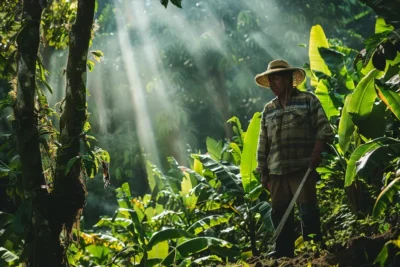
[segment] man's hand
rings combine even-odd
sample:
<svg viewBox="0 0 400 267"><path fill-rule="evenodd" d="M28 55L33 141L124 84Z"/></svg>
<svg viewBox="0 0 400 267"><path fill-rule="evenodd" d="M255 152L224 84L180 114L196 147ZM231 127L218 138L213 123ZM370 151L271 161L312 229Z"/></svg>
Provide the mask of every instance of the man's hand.
<svg viewBox="0 0 400 267"><path fill-rule="evenodd" d="M320 164L322 161L322 154L324 147L324 142L321 140L317 140L312 153L310 161L310 167L313 169L317 168Z"/></svg>
<svg viewBox="0 0 400 267"><path fill-rule="evenodd" d="M262 173L261 176L261 183L264 188L268 190L269 190L269 175L266 173Z"/></svg>

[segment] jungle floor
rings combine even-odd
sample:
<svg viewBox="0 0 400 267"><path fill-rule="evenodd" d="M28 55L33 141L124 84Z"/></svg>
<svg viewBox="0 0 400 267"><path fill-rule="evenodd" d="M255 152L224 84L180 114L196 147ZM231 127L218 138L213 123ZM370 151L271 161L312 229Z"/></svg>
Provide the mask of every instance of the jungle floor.
<svg viewBox="0 0 400 267"><path fill-rule="evenodd" d="M397 240L400 233L400 229L395 229L384 234L368 237L356 237L348 241L345 245L337 244L328 248L327 250L315 251L311 253L304 253L299 255L294 258L285 258L273 259L261 257L256 258L254 257L248 260L247 263L256 267L269 266L274 267L315 266L326 267L330 266L347 267L354 267L361 266L366 267L375 266L379 266L379 264L374 264L375 259L381 251L387 241L393 240ZM385 266L400 267L400 256L397 250L393 246L389 246L388 255Z"/></svg>

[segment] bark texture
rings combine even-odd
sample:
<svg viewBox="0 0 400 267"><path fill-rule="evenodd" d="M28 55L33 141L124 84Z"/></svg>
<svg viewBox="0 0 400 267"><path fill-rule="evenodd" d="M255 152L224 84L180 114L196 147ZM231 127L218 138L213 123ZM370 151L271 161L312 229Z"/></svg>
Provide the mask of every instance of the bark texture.
<svg viewBox="0 0 400 267"><path fill-rule="evenodd" d="M66 168L69 161L73 158L80 155L80 145L84 140L83 128L87 119L86 96L86 67L87 57L92 28L95 4L95 0L79 0L76 20L70 32L70 39L68 60L66 74L66 87L65 106L60 121L60 142L62 145L58 150L53 194L53 209L51 221L54 242L59 242L59 235L64 227L70 235L73 225L85 204L86 192L84 184L82 180L82 166L80 161L76 161L67 173Z"/></svg>
<svg viewBox="0 0 400 267"><path fill-rule="evenodd" d="M26 213L31 215L31 225L26 227L25 231L28 235L25 241L25 248L28 252L27 266L55 266L55 251L51 244L47 207L48 199L48 193L46 188L41 186L46 185L42 165L39 142L38 121L35 112L35 78L36 62L40 38L39 31L42 9L38 0L25 0L23 3L23 26L17 40L18 49L17 62L17 76L18 80L17 89L17 99L15 103L14 110L15 120L13 126L17 136L18 151L22 168L23 185L25 197L25 205L21 206L25 208Z"/></svg>

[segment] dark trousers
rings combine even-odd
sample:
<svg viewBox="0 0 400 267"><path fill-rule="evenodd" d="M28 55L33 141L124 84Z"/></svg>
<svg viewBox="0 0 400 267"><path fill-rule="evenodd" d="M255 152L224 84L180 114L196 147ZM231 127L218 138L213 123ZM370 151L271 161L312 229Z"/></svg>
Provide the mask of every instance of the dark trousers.
<svg viewBox="0 0 400 267"><path fill-rule="evenodd" d="M320 220L320 216L317 204L316 189L316 181L319 174L315 171L311 171L297 200L301 221L303 240L310 240L312 235L312 240L321 241ZM272 203L272 220L275 227L277 227L282 218L305 174L307 170L302 170L284 175L270 175L270 188ZM294 257L295 228L294 221L294 214L292 210L283 228L281 233L276 242L276 257Z"/></svg>

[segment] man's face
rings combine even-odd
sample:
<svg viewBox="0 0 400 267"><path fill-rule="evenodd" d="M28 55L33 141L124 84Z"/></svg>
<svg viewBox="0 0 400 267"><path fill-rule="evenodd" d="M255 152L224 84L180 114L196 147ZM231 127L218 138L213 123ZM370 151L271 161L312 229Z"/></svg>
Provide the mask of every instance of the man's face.
<svg viewBox="0 0 400 267"><path fill-rule="evenodd" d="M290 73L278 72L280 73L276 73L270 74L267 76L270 86L271 89L276 96L278 96L282 94L286 91L288 87L291 82L290 78L292 74Z"/></svg>

